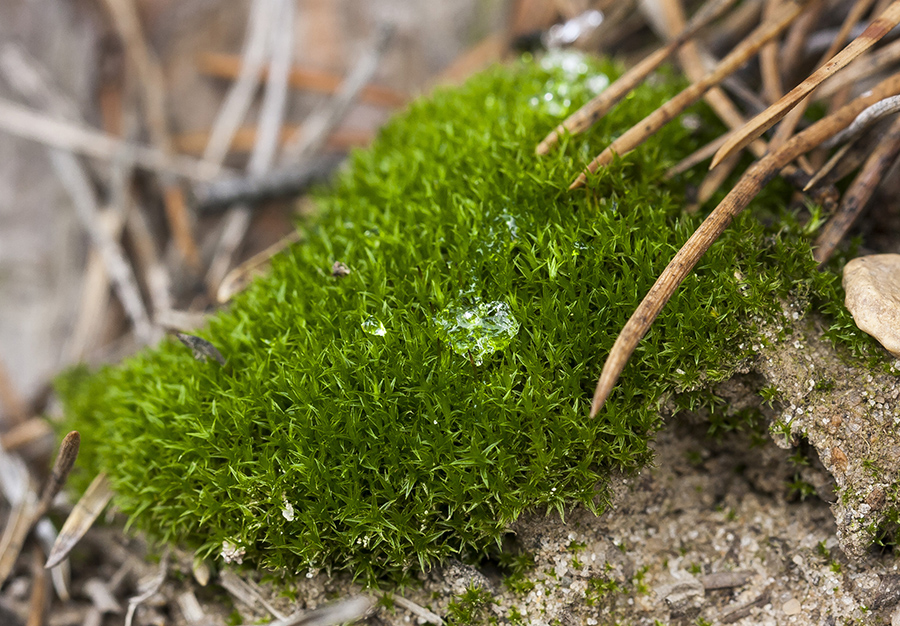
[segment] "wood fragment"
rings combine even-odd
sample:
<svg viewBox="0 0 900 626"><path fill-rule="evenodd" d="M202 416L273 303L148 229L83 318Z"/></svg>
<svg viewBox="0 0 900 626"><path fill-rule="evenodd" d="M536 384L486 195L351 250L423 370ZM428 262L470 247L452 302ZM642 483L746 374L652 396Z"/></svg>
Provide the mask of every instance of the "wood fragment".
<svg viewBox="0 0 900 626"><path fill-rule="evenodd" d="M280 622L285 622L288 618L269 603L265 598L256 584L243 578L227 567L220 572L218 582L230 594L236 599L250 607L257 606L261 606Z"/></svg>
<svg viewBox="0 0 900 626"><path fill-rule="evenodd" d="M0 537L0 585L4 584L12 572L24 545L25 540L33 525L35 513L37 509L37 501L30 492L28 496L15 503L9 516L3 533Z"/></svg>
<svg viewBox="0 0 900 626"><path fill-rule="evenodd" d="M748 583L757 573L750 570L742 570L740 571L728 571L718 572L703 576L701 580L705 590L710 590L727 589L740 587Z"/></svg>
<svg viewBox="0 0 900 626"><path fill-rule="evenodd" d="M871 53L867 56L858 58L844 71L834 76L817 90L815 97L820 100L830 98L839 92L860 82L864 79L883 71L900 60L900 40L896 40Z"/></svg>
<svg viewBox="0 0 900 626"><path fill-rule="evenodd" d="M200 604L196 596L192 591L188 590L178 595L177 599L177 603L185 619L188 624L201 624L207 617Z"/></svg>
<svg viewBox="0 0 900 626"><path fill-rule="evenodd" d="M285 149L281 164L301 162L320 151L329 135L346 116L359 94L363 86L369 82L390 42L394 29L391 25L383 23L378 26L370 43L333 98L312 112L304 122L302 130Z"/></svg>
<svg viewBox="0 0 900 626"><path fill-rule="evenodd" d="M798 83L795 75L799 72L798 67L806 60L806 42L812 29L817 25L826 8L826 3L815 3L807 6L806 10L798 17L787 31L780 51L781 63L780 68L783 83L794 85Z"/></svg>
<svg viewBox="0 0 900 626"><path fill-rule="evenodd" d="M94 607L102 614L120 614L123 610L115 596L109 584L105 581L98 578L89 578L84 584L82 588L84 592L90 599Z"/></svg>
<svg viewBox="0 0 900 626"><path fill-rule="evenodd" d="M614 154L622 155L632 150L694 103L722 79L735 71L757 52L759 48L782 31L799 15L803 5L792 0L782 5L775 18L760 25L728 55L701 81L695 82L623 134L594 159L570 186L570 190L583 186L587 180L587 175L610 163Z"/></svg>
<svg viewBox="0 0 900 626"><path fill-rule="evenodd" d="M396 605L409 611L422 621L427 623L431 623L440 626L445 622L440 616L416 603L402 596L395 594L388 594L389 600ZM384 597L386 594L380 592L376 592L380 597Z"/></svg>
<svg viewBox="0 0 900 626"><path fill-rule="evenodd" d="M887 132L879 142L844 195L837 211L827 223L815 242L814 259L821 265L827 262L840 242L844 238L871 198L887 171L895 161L900 151L900 116L892 124Z"/></svg>
<svg viewBox="0 0 900 626"><path fill-rule="evenodd" d="M762 86L762 94L765 100L770 104L778 100L783 95L784 91L781 72L779 68L779 46L777 41L773 40L762 47L759 54L760 71ZM766 0L764 10L764 19L769 19L777 8L779 0Z"/></svg>
<svg viewBox="0 0 900 626"><path fill-rule="evenodd" d="M867 27L863 34L855 39L834 57L768 109L748 122L741 131L726 142L713 158L711 165L711 169L732 153L742 149L785 116L821 83L870 48L900 22L900 0L894 0L886 10Z"/></svg>
<svg viewBox="0 0 900 626"><path fill-rule="evenodd" d="M338 75L330 72L308 68L292 67L288 76L289 86L298 89L305 89L331 95L337 92L344 79ZM234 55L207 52L198 56L196 64L199 71L210 76L234 80L239 76L242 65L241 57ZM403 92L376 84L368 83L360 89L360 100L370 105L392 108L401 107L409 101L410 96ZM260 79L264 81L269 81L269 66L263 66Z"/></svg>
<svg viewBox="0 0 900 626"><path fill-rule="evenodd" d="M157 593L161 587L168 573L169 552L166 550L161 559L159 565L158 573L151 579L147 580L145 585L139 584L139 588L144 587L143 591L137 595L130 598L126 615L124 622L124 626L131 626L137 607Z"/></svg>
<svg viewBox="0 0 900 626"><path fill-rule="evenodd" d="M43 555L39 547L35 546L32 552L32 588L29 603L29 614L26 622L26 626L43 626L49 602L49 576L42 566Z"/></svg>
<svg viewBox="0 0 900 626"><path fill-rule="evenodd" d="M354 623L364 617L373 609L374 603L371 597L363 595L358 595L333 602L311 610L305 610L269 623L268 626L335 626L339 624L345 624ZM435 624L443 624L441 620Z"/></svg>
<svg viewBox="0 0 900 626"><path fill-rule="evenodd" d="M850 124L863 109L882 99L900 93L900 73L883 81L876 87L790 139L784 146L760 159L750 166L732 190L704 221L679 251L661 274L623 328L616 340L604 364L592 401L590 417L595 417L606 401L632 353L666 303L683 280L733 219L780 170L800 155L817 146Z"/></svg>
<svg viewBox="0 0 900 626"><path fill-rule="evenodd" d="M578 134L588 129L602 117L618 102L646 79L649 74L656 69L692 37L731 4L730 0L713 0L706 3L676 37L627 71L599 94L572 114L541 141L536 148L535 152L540 155L547 154L558 142L563 133Z"/></svg>
<svg viewBox="0 0 900 626"><path fill-rule="evenodd" d="M105 473L99 473L91 483L85 492L73 508L62 528L50 552L45 567L49 569L58 566L89 529L108 503L113 495L109 481Z"/></svg>
<svg viewBox="0 0 900 626"><path fill-rule="evenodd" d="M300 195L313 185L328 181L345 158L341 155L325 155L307 163L277 168L261 176L224 177L195 188L195 202L199 212L214 212L232 204L243 203L256 204L268 200L295 197Z"/></svg>

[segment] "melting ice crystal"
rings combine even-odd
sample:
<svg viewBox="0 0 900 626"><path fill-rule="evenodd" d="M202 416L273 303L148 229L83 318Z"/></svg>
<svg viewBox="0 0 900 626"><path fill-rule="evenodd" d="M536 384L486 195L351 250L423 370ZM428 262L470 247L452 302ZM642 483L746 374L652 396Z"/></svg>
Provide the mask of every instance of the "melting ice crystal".
<svg viewBox="0 0 900 626"><path fill-rule="evenodd" d="M520 326L511 313L508 305L501 301L484 302L477 300L467 305L452 305L443 310L435 319L440 339L449 344L456 354L470 355L479 366L483 361L484 357L507 347L518 331Z"/></svg>

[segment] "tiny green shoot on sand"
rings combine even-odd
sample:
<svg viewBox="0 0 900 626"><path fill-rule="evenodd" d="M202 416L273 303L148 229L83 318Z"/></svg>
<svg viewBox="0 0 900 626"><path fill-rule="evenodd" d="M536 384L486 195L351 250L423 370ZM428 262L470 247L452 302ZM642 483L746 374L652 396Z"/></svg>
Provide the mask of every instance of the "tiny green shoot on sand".
<svg viewBox="0 0 900 626"><path fill-rule="evenodd" d="M415 104L385 127L371 149L357 153L333 189L321 194L318 217L300 225L306 239L273 262L272 274L255 282L199 334L221 352L227 364L197 359L175 339L99 372L76 371L58 381L69 427L82 430L82 484L99 471L108 471L118 506L136 527L211 555L294 572L337 567L368 581L427 567L446 557L476 557L499 543L506 527L530 506L562 513L576 503L602 511L610 474L637 470L650 459L648 444L659 424L658 403L671 396L679 408L710 402L709 384L726 379L750 356L758 326L780 313L779 298L806 301L818 293L835 300L836 277L817 271L801 227L779 207L784 196L775 184L715 244L659 317L597 419L587 419L591 395L603 358L641 297L702 218L683 214L684 189L698 174L664 182L665 169L711 136L717 128L702 108L694 110L708 130L697 135L677 121L591 179L586 193L566 190L595 149L649 113L679 86L665 72L638 89L587 134L562 139L559 151L537 158L532 148L559 121L618 73L615 66L568 55L497 68ZM332 275L337 262L348 271Z"/></svg>

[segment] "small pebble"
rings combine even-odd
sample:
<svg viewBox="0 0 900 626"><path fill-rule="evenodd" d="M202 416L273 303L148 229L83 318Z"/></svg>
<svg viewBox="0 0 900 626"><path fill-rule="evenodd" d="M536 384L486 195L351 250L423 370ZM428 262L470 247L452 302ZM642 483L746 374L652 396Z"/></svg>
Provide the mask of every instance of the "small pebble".
<svg viewBox="0 0 900 626"><path fill-rule="evenodd" d="M861 257L851 260L845 267L843 273L843 285L846 292L845 305L852 315L858 327L875 338L894 356L900 356L900 254L881 254Z"/></svg>
<svg viewBox="0 0 900 626"><path fill-rule="evenodd" d="M798 614L801 612L801 603L795 599L791 599L784 604L782 608L783 612L788 616Z"/></svg>

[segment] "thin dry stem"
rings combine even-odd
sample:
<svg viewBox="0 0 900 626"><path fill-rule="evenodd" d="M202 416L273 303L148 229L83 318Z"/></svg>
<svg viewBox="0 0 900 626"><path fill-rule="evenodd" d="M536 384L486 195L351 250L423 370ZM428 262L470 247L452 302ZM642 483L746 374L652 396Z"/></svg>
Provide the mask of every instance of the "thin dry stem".
<svg viewBox="0 0 900 626"><path fill-rule="evenodd" d="M215 165L188 157L168 155L154 148L128 143L81 124L64 121L58 117L43 114L0 97L0 131L54 148L108 161L119 161L126 165L165 174L171 174L194 181L205 182L214 178L221 170Z"/></svg>
<svg viewBox="0 0 900 626"><path fill-rule="evenodd" d="M251 103L261 75L267 51L268 34L273 18L273 0L254 0L249 16L247 33L242 56L240 74L232 85L214 121L209 141L204 154L204 160L220 165L224 160L234 135L245 117Z"/></svg>
<svg viewBox="0 0 900 626"><path fill-rule="evenodd" d="M732 0L712 0L699 10L697 14L672 41L651 54L626 72L594 98L571 115L538 144L535 151L538 155L546 154L558 143L560 136L564 133L576 134L587 130L625 96L644 81L646 77L696 34L699 29L705 26L732 4Z"/></svg>
<svg viewBox="0 0 900 626"><path fill-rule="evenodd" d="M161 65L147 43L134 0L104 0L115 27L124 45L127 57L135 68L152 145L168 155L173 155L174 151L166 110L166 91L165 80ZM169 177L163 177L162 184L164 193L163 197L168 221L176 246L191 267L198 268L200 263L198 247L192 231L190 216L182 189Z"/></svg>
<svg viewBox="0 0 900 626"><path fill-rule="evenodd" d="M820 265L826 262L862 212L883 179L884 175L894 162L900 152L900 117L898 117L870 155L843 197L837 211L826 224L815 243L814 258Z"/></svg>
<svg viewBox="0 0 900 626"><path fill-rule="evenodd" d="M330 72L301 67L291 67L288 78L291 88L308 90L328 94L335 94L343 82L342 76ZM227 54L204 52L197 59L197 70L210 76L233 80L238 78L243 65L240 56ZM391 88L369 83L360 90L360 101L377 106L392 108L403 106L411 98L408 94ZM269 67L265 66L261 74L261 80L269 81Z"/></svg>
<svg viewBox="0 0 900 626"><path fill-rule="evenodd" d="M614 154L624 154L635 148L703 96L708 90L735 71L757 52L764 44L786 28L800 13L803 5L790 0L782 6L775 18L760 25L728 55L702 80L691 85L626 132L617 139L592 161L570 186L571 189L583 186L587 180L587 175L610 163Z"/></svg>
<svg viewBox="0 0 900 626"><path fill-rule="evenodd" d="M604 365L593 397L590 416L595 417L606 401L635 348L679 285L737 214L741 212L765 185L784 167L800 155L817 146L850 124L863 109L877 101L900 92L900 74L883 81L866 95L862 96L795 136L779 149L756 161L745 173L737 184L697 229L664 270L617 337Z"/></svg>
<svg viewBox="0 0 900 626"><path fill-rule="evenodd" d="M714 156L710 168L714 167L732 153L742 149L784 117L792 109L811 93L819 84L844 67L854 59L870 48L900 22L900 0L895 0L885 11L868 26L864 32L824 65L768 109L747 123L737 135L730 138Z"/></svg>
<svg viewBox="0 0 900 626"><path fill-rule="evenodd" d="M848 37L853 26L861 20L863 16L872 6L875 0L856 0L841 26L837 36L832 42L815 67L821 67L836 54ZM784 118L777 128L770 142L770 148L774 149L780 146L792 136L797 125L805 113L815 94L814 90L795 106Z"/></svg>

